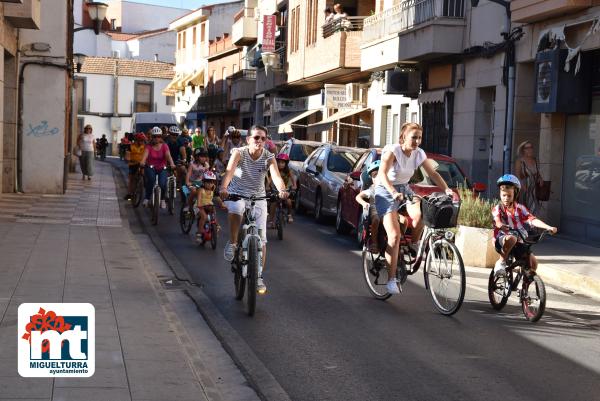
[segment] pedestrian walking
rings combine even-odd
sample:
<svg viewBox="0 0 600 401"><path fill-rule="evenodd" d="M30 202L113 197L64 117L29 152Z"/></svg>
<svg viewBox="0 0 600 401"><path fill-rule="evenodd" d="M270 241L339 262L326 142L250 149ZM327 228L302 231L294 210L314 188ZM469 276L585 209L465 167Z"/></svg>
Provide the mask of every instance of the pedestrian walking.
<svg viewBox="0 0 600 401"><path fill-rule="evenodd" d="M536 190L536 185L542 185L543 179L539 170L538 162L535 156L535 151L533 143L529 141L524 141L518 146L517 151L518 157L515 163L515 174L518 178L521 184L520 197L520 203L524 204L531 213L535 215L539 210L541 204L537 197Z"/></svg>
<svg viewBox="0 0 600 401"><path fill-rule="evenodd" d="M80 166L82 173L82 179L87 178L89 181L94 174L93 169L93 164L94 156L96 152L96 143L94 138L92 126L88 124L84 128L84 132L78 136L77 145L81 152L81 156L79 156L80 162Z"/></svg>
<svg viewBox="0 0 600 401"><path fill-rule="evenodd" d="M103 134L99 141L99 147L98 152L99 150L101 160L104 161L106 157L106 152L108 145L108 141L105 134Z"/></svg>

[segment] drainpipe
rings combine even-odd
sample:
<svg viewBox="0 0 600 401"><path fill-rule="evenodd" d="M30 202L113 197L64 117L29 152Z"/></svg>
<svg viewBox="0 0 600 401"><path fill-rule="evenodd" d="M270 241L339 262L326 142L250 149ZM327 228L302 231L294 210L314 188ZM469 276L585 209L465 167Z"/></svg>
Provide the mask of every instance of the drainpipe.
<svg viewBox="0 0 600 401"><path fill-rule="evenodd" d="M114 118L118 118L118 92L119 88L118 71L118 65L119 61L117 58L115 65L115 69L113 77L113 113L111 119L111 130L112 154L115 155L115 149L118 149L114 146L118 146L116 135L114 133L112 127L112 121Z"/></svg>
<svg viewBox="0 0 600 401"><path fill-rule="evenodd" d="M57 64L49 62L39 61L28 61L21 64L19 71L18 100L18 107L17 111L18 115L17 124L17 155L16 153L17 159L16 192L22 192L22 172L23 162L22 158L23 138L23 91L25 78L24 73L26 68L31 65L34 65L60 69L70 73L72 69L68 64Z"/></svg>
<svg viewBox="0 0 600 401"><path fill-rule="evenodd" d="M515 45L514 41L510 40L509 41L506 53L508 68L507 99L507 111L506 115L505 128L503 158L503 174L509 174L512 170L512 154L513 132L514 115L515 95Z"/></svg>

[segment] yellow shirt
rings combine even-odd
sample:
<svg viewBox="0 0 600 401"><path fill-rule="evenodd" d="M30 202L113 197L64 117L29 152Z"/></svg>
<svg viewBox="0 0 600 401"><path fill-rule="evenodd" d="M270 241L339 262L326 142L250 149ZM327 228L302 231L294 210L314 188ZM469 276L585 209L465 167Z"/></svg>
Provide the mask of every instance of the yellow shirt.
<svg viewBox="0 0 600 401"><path fill-rule="evenodd" d="M143 157L146 145L142 144L138 145L134 143L130 145L130 156L129 165L133 165L138 164L140 163Z"/></svg>
<svg viewBox="0 0 600 401"><path fill-rule="evenodd" d="M214 193L215 192L207 190L203 188L199 188L200 198L200 207L213 205L213 201Z"/></svg>

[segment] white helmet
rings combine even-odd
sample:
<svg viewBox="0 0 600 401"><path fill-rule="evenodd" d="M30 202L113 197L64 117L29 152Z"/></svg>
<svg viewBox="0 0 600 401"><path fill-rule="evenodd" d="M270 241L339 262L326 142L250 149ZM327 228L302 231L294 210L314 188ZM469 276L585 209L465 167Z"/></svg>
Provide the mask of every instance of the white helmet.
<svg viewBox="0 0 600 401"><path fill-rule="evenodd" d="M231 135L232 134L236 131L236 128L233 126L229 126L227 129L227 133L228 131Z"/></svg>
<svg viewBox="0 0 600 401"><path fill-rule="evenodd" d="M173 135L179 135L181 134L181 130L176 126L173 126L169 127L169 133Z"/></svg>
<svg viewBox="0 0 600 401"><path fill-rule="evenodd" d="M151 129L151 135L153 136L162 135L163 132L162 131L158 126L156 126Z"/></svg>

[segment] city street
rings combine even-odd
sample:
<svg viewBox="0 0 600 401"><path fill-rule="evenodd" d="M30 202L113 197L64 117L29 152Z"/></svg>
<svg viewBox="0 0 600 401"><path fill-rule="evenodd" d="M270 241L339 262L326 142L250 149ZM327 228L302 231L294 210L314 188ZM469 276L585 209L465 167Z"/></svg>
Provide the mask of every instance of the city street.
<svg viewBox="0 0 600 401"><path fill-rule="evenodd" d="M245 314L244 305L233 298L233 276L222 255L227 233L225 215L218 216L223 227L217 250L199 246L189 237L181 233L177 217L162 212L157 231L162 239L227 320L244 339L293 400L536 400L599 400L598 392L600 345L600 302L547 286L548 302L546 313L538 324L527 323L514 297L500 314L493 311L487 299L487 269L467 268L467 293L461 310L453 317L444 317L435 311L420 274L410 278L402 294L383 302L373 299L367 291L362 276L360 254L351 237L342 237L336 234L333 225L317 225L311 216L298 216L293 224L286 227L283 241L278 241L273 230L269 232L268 263L264 275L268 290L267 295L259 297L256 315L251 319ZM143 218L149 221L149 212L142 211Z"/></svg>

